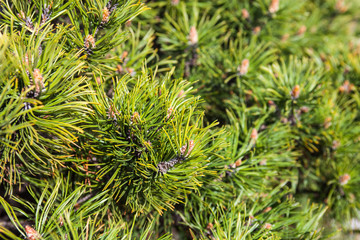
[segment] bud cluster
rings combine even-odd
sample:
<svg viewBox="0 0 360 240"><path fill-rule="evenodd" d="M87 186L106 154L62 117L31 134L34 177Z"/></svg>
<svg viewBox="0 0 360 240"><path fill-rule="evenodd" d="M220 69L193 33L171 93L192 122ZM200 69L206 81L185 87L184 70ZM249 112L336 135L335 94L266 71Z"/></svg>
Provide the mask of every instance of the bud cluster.
<svg viewBox="0 0 360 240"><path fill-rule="evenodd" d="M238 66L238 74L241 76L246 75L248 71L249 65L249 61L248 59L244 59L241 64L242 65Z"/></svg>
<svg viewBox="0 0 360 240"><path fill-rule="evenodd" d="M189 153L190 154L194 147L194 141L192 140L189 141L189 147L188 144L185 144L185 145L181 147L180 152L182 156L188 157Z"/></svg>

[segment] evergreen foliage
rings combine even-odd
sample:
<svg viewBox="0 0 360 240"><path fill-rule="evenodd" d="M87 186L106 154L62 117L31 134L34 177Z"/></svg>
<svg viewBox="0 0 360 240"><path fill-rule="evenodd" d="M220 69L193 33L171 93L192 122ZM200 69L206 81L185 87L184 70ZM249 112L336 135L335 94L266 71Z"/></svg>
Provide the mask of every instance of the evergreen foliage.
<svg viewBox="0 0 360 240"><path fill-rule="evenodd" d="M0 0L0 238L7 239L242 239L325 239L335 235L348 239L352 231L351 220L360 221L360 114L360 52L359 29L360 4L359 0L215 0L211 1L155 0L142 1L134 0Z"/></svg>

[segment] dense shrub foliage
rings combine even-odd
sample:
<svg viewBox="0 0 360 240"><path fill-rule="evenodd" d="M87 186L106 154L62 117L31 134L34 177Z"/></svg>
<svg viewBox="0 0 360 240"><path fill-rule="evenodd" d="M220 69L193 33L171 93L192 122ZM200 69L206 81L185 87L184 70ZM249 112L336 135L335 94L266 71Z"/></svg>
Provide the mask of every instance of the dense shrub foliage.
<svg viewBox="0 0 360 240"><path fill-rule="evenodd" d="M359 220L360 196L360 50L359 29L360 2L356 0L193 0L150 0L142 2L138 0L0 0L0 237L7 239L220 239L319 239L338 234L339 228L345 236L354 230L350 220Z"/></svg>

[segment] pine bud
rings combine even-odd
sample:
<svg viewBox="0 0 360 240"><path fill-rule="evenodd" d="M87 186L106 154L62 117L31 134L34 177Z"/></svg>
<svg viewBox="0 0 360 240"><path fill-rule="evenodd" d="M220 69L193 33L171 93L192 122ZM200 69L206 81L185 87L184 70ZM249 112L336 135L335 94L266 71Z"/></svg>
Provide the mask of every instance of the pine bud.
<svg viewBox="0 0 360 240"><path fill-rule="evenodd" d="M102 22L100 23L104 24L108 22L109 20L110 12L107 7L103 7L105 8L102 10Z"/></svg>
<svg viewBox="0 0 360 240"><path fill-rule="evenodd" d="M118 64L116 68L117 69L117 73L121 74L122 72L123 74L123 67L122 66Z"/></svg>
<svg viewBox="0 0 360 240"><path fill-rule="evenodd" d="M29 58L27 53L25 53L24 61L27 66L29 65Z"/></svg>
<svg viewBox="0 0 360 240"><path fill-rule="evenodd" d="M183 91L185 90L181 90L178 95L177 97L179 98L183 96L185 92Z"/></svg>
<svg viewBox="0 0 360 240"><path fill-rule="evenodd" d="M131 123L138 123L140 120L140 116L138 112L134 112L132 116L131 117Z"/></svg>
<svg viewBox="0 0 360 240"><path fill-rule="evenodd" d="M298 85L294 86L294 87L291 92L291 95L292 99L297 99L299 97L300 93L300 87L301 86Z"/></svg>
<svg viewBox="0 0 360 240"><path fill-rule="evenodd" d="M303 106L300 108L301 113L305 113L309 112L309 107Z"/></svg>
<svg viewBox="0 0 360 240"><path fill-rule="evenodd" d="M287 33L285 34L281 37L281 41L284 42L285 42L289 39L290 35L290 34Z"/></svg>
<svg viewBox="0 0 360 240"><path fill-rule="evenodd" d="M271 14L276 13L279 9L279 0L272 0L272 1L269 7L269 11Z"/></svg>
<svg viewBox="0 0 360 240"><path fill-rule="evenodd" d="M93 36L92 35L88 35L85 39L84 44L85 48L88 49L89 49L91 43L93 49L94 47L95 49L95 40Z"/></svg>
<svg viewBox="0 0 360 240"><path fill-rule="evenodd" d="M189 141L189 147L186 143L185 145L181 147L180 151L181 155L185 155L185 157L189 157L188 156L192 151L194 147L194 141L192 140ZM187 149L187 153L186 151Z"/></svg>
<svg viewBox="0 0 360 240"><path fill-rule="evenodd" d="M253 128L255 129L252 129L251 135L251 139L254 141L256 141L258 137L258 133L257 129Z"/></svg>
<svg viewBox="0 0 360 240"><path fill-rule="evenodd" d="M269 230L272 229L272 225L269 223L265 223L264 226L264 228Z"/></svg>
<svg viewBox="0 0 360 240"><path fill-rule="evenodd" d="M242 164L242 160L240 159L238 159L235 163L236 167L238 167Z"/></svg>
<svg viewBox="0 0 360 240"><path fill-rule="evenodd" d="M43 78L41 74L39 69L35 69L33 73L34 78L35 90L35 94L36 92L35 96L39 94L41 92L42 88L44 88Z"/></svg>
<svg viewBox="0 0 360 240"><path fill-rule="evenodd" d="M241 11L243 19L244 18L245 19L249 19L250 16L248 11L246 9L242 9Z"/></svg>
<svg viewBox="0 0 360 240"><path fill-rule="evenodd" d="M280 123L287 124L288 123L288 119L285 117L281 117L280 121L282 122Z"/></svg>
<svg viewBox="0 0 360 240"><path fill-rule="evenodd" d="M354 84L350 84L349 80L346 80L343 85L339 87L339 91L342 93L349 93L354 90L355 86L354 88Z"/></svg>
<svg viewBox="0 0 360 240"><path fill-rule="evenodd" d="M194 45L198 43L198 34L196 29L195 26L193 26L190 28L190 32L188 37L189 39L190 45Z"/></svg>
<svg viewBox="0 0 360 240"><path fill-rule="evenodd" d="M235 163L231 163L229 166L230 168L235 169L236 168L236 164Z"/></svg>
<svg viewBox="0 0 360 240"><path fill-rule="evenodd" d="M242 76L246 74L247 74L249 66L249 61L248 59L244 59L241 64L238 68L239 69L237 69L240 76Z"/></svg>
<svg viewBox="0 0 360 240"><path fill-rule="evenodd" d="M108 111L107 115L109 119L111 119L115 121L117 121L117 117L116 116L117 110L113 111L112 107L111 106L108 110Z"/></svg>
<svg viewBox="0 0 360 240"><path fill-rule="evenodd" d="M304 34L306 32L307 28L304 24L303 26L300 27L297 33L298 36L300 36Z"/></svg>
<svg viewBox="0 0 360 240"><path fill-rule="evenodd" d="M132 20L128 20L125 24L126 27L131 27L132 23Z"/></svg>
<svg viewBox="0 0 360 240"><path fill-rule="evenodd" d="M340 142L336 140L335 139L332 143L332 149L335 150L340 146Z"/></svg>
<svg viewBox="0 0 360 240"><path fill-rule="evenodd" d="M267 159L264 159L260 161L259 164L259 165L264 166L267 164Z"/></svg>
<svg viewBox="0 0 360 240"><path fill-rule="evenodd" d="M20 19L25 20L26 17L24 12L23 11L19 11L21 12L17 14L19 18L22 18Z"/></svg>
<svg viewBox="0 0 360 240"><path fill-rule="evenodd" d="M171 3L174 7L175 6L179 4L180 0L172 0Z"/></svg>
<svg viewBox="0 0 360 240"><path fill-rule="evenodd" d="M124 51L121 56L121 60L127 59L126 58L128 55L128 51Z"/></svg>
<svg viewBox="0 0 360 240"><path fill-rule="evenodd" d="M331 124L332 117L327 117L324 122L324 124L323 124L325 129L329 128L330 127L332 123Z"/></svg>
<svg viewBox="0 0 360 240"><path fill-rule="evenodd" d="M272 210L272 207L268 207L264 209L263 212L264 213L266 213Z"/></svg>
<svg viewBox="0 0 360 240"><path fill-rule="evenodd" d="M347 174L347 173L339 177L339 181L340 185L346 185L351 178L349 174Z"/></svg>
<svg viewBox="0 0 360 240"><path fill-rule="evenodd" d="M258 35L260 33L261 29L261 27L260 26L256 26L253 30L254 31L252 31L254 35Z"/></svg>
<svg viewBox="0 0 360 240"><path fill-rule="evenodd" d="M146 141L145 140L144 144L150 147L152 146L152 144L150 140Z"/></svg>
<svg viewBox="0 0 360 240"><path fill-rule="evenodd" d="M28 225L26 225L25 228L26 233L28 240L40 240L41 238L40 234L35 230Z"/></svg>
<svg viewBox="0 0 360 240"><path fill-rule="evenodd" d="M208 223L207 227L205 228L208 230L212 230L213 228L213 224L212 223Z"/></svg>
<svg viewBox="0 0 360 240"><path fill-rule="evenodd" d="M167 119L169 119L172 114L173 110L173 109L171 106L167 111Z"/></svg>
<svg viewBox="0 0 360 240"><path fill-rule="evenodd" d="M59 219L59 224L61 228L64 224L64 221L62 216L60 216Z"/></svg>
<svg viewBox="0 0 360 240"><path fill-rule="evenodd" d="M132 77L136 75L136 71L132 68L128 68L124 69L131 75L129 76L133 76Z"/></svg>
<svg viewBox="0 0 360 240"><path fill-rule="evenodd" d="M347 11L347 7L345 5L345 1L343 0L338 0L335 5L335 8L338 12L343 13Z"/></svg>
<svg viewBox="0 0 360 240"><path fill-rule="evenodd" d="M275 106L275 103L271 100L269 100L268 103L269 106Z"/></svg>

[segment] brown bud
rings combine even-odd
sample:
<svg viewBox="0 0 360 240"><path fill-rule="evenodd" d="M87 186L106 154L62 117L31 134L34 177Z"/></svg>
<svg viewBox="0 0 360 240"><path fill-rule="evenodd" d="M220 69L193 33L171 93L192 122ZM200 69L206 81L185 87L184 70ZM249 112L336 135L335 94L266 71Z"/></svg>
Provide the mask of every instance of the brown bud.
<svg viewBox="0 0 360 240"><path fill-rule="evenodd" d="M339 87L339 91L342 93L344 93L346 91L344 86L343 85Z"/></svg>
<svg viewBox="0 0 360 240"><path fill-rule="evenodd" d="M125 24L126 27L130 27L132 25L132 21L130 20L128 20Z"/></svg>
<svg viewBox="0 0 360 240"><path fill-rule="evenodd" d="M268 103L269 106L275 106L275 103L271 100L269 100Z"/></svg>
<svg viewBox="0 0 360 240"><path fill-rule="evenodd" d="M345 2L344 0L338 0L335 5L335 9L339 12L342 13L346 12L348 8L346 7Z"/></svg>
<svg viewBox="0 0 360 240"><path fill-rule="evenodd" d="M283 35L281 39L282 42L286 42L289 38L290 36L291 35L287 33Z"/></svg>
<svg viewBox="0 0 360 240"><path fill-rule="evenodd" d="M248 11L245 9L243 9L241 10L242 16L244 19L249 19L249 15L250 16Z"/></svg>
<svg viewBox="0 0 360 240"><path fill-rule="evenodd" d="M59 219L59 224L61 228L64 224L64 221L62 216L60 216Z"/></svg>
<svg viewBox="0 0 360 240"><path fill-rule="evenodd" d="M19 11L21 12L17 14L19 18L22 18L20 19L25 20L26 17L24 12L23 11Z"/></svg>
<svg viewBox="0 0 360 240"><path fill-rule="evenodd" d="M326 129L330 127L332 123L331 124L332 118L333 117L328 117L324 120L324 124L323 124L325 129Z"/></svg>
<svg viewBox="0 0 360 240"><path fill-rule="evenodd" d="M349 80L346 80L343 85L339 87L339 91L342 93L349 93L354 90L355 86L352 84L350 84Z"/></svg>
<svg viewBox="0 0 360 240"><path fill-rule="evenodd" d="M259 165L263 166L267 164L267 159L264 159L260 161L259 164Z"/></svg>
<svg viewBox="0 0 360 240"><path fill-rule="evenodd" d="M24 58L24 62L28 67L29 65L29 58L27 53L26 52Z"/></svg>
<svg viewBox="0 0 360 240"><path fill-rule="evenodd" d="M236 167L238 167L242 164L242 160L240 159L238 159L235 163Z"/></svg>
<svg viewBox="0 0 360 240"><path fill-rule="evenodd" d="M300 36L304 34L306 32L307 28L304 24L303 26L300 27L297 33L298 36Z"/></svg>
<svg viewBox="0 0 360 240"><path fill-rule="evenodd" d="M123 71L123 67L121 65L117 65L117 71L118 73L122 73Z"/></svg>
<svg viewBox="0 0 360 240"><path fill-rule="evenodd" d="M188 156L192 151L194 147L194 141L192 140L189 141L189 147L186 143L185 145L181 147L180 151L181 155L185 155L185 157L189 157ZM187 149L187 153L186 151Z"/></svg>
<svg viewBox="0 0 360 240"><path fill-rule="evenodd" d="M121 56L121 60L124 60L128 55L128 51L124 51Z"/></svg>
<svg viewBox="0 0 360 240"><path fill-rule="evenodd" d="M207 228L206 226L207 230L212 230L213 228L213 224L212 223L208 223Z"/></svg>
<svg viewBox="0 0 360 240"><path fill-rule="evenodd" d="M272 227L273 226L269 223L265 223L264 226L264 228L270 230Z"/></svg>
<svg viewBox="0 0 360 240"><path fill-rule="evenodd" d="M263 212L264 213L266 213L270 211L271 209L272 211L272 207L268 207L264 209Z"/></svg>
<svg viewBox="0 0 360 240"><path fill-rule="evenodd" d="M260 26L256 26L253 30L253 32L252 30L253 34L257 35L258 34L260 33L261 29L261 27Z"/></svg>
<svg viewBox="0 0 360 240"><path fill-rule="evenodd" d="M234 163L232 163L228 166L233 169L236 168L236 164Z"/></svg>
<svg viewBox="0 0 360 240"><path fill-rule="evenodd" d="M284 124L288 123L289 120L285 117L281 117L280 121L282 121L280 122Z"/></svg>
<svg viewBox="0 0 360 240"><path fill-rule="evenodd" d="M111 106L108 110L108 115L107 113L108 118L113 120L116 121L117 120L116 113L118 113L116 109L115 108L115 112Z"/></svg>
<svg viewBox="0 0 360 240"><path fill-rule="evenodd" d="M180 0L172 0L171 3L174 7L175 6L179 4Z"/></svg>
<svg viewBox="0 0 360 240"><path fill-rule="evenodd" d="M268 196L268 194L266 193L260 193L260 197L263 198L269 197Z"/></svg>
<svg viewBox="0 0 360 240"><path fill-rule="evenodd" d="M240 76L242 76L246 74L247 74L249 66L249 61L248 59L244 59L241 64L238 68L239 69L237 69Z"/></svg>
<svg viewBox="0 0 360 240"><path fill-rule="evenodd" d="M193 26L190 28L190 32L188 37L189 39L190 45L194 45L198 43L198 34L196 29L195 26Z"/></svg>
<svg viewBox="0 0 360 240"><path fill-rule="evenodd" d="M95 40L93 36L92 35L88 35L85 39L84 44L85 48L89 49L90 47L90 43L93 49L94 47L95 49Z"/></svg>
<svg viewBox="0 0 360 240"><path fill-rule="evenodd" d="M185 90L181 90L178 95L177 97L179 98L183 96L185 92L183 91Z"/></svg>
<svg viewBox="0 0 360 240"><path fill-rule="evenodd" d="M298 85L294 86L294 87L291 92L291 95L292 99L297 99L299 97L300 93L300 87L301 86Z"/></svg>
<svg viewBox="0 0 360 240"><path fill-rule="evenodd" d="M332 149L335 150L340 146L340 142L336 140L333 140L332 145Z"/></svg>
<svg viewBox="0 0 360 240"><path fill-rule="evenodd" d="M169 119L172 114L173 110L173 109L171 106L167 111L167 119Z"/></svg>
<svg viewBox="0 0 360 240"><path fill-rule="evenodd" d="M269 7L269 12L273 14L274 13L276 13L279 9L279 0L272 0L272 1Z"/></svg>
<svg viewBox="0 0 360 240"><path fill-rule="evenodd" d="M134 112L132 116L131 117L131 123L138 123L140 120L140 116L138 112Z"/></svg>
<svg viewBox="0 0 360 240"><path fill-rule="evenodd" d="M35 69L33 73L34 78L35 90L35 91L38 95L41 91L43 87L44 88L43 78L41 74L39 69Z"/></svg>
<svg viewBox="0 0 360 240"><path fill-rule="evenodd" d="M339 177L339 181L340 185L346 185L351 178L349 174L347 174L347 173Z"/></svg>
<svg viewBox="0 0 360 240"><path fill-rule="evenodd" d="M109 20L110 12L108 8L107 7L103 7L105 8L102 10L102 22L103 24L108 22Z"/></svg>
<svg viewBox="0 0 360 240"><path fill-rule="evenodd" d="M34 229L32 228L28 225L26 225L25 228L26 233L28 240L37 240L41 239L41 237L39 233Z"/></svg>
<svg viewBox="0 0 360 240"><path fill-rule="evenodd" d="M258 137L258 133L257 129L253 128L251 134L251 139L255 141L256 141Z"/></svg>
<svg viewBox="0 0 360 240"><path fill-rule="evenodd" d="M126 70L130 75L131 76L135 76L136 75L136 71L132 68L126 68Z"/></svg>
<svg viewBox="0 0 360 240"><path fill-rule="evenodd" d="M309 112L309 107L303 106L300 108L301 113L305 113Z"/></svg>

